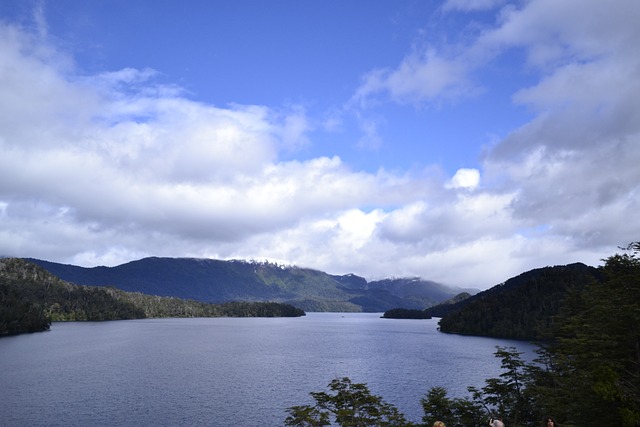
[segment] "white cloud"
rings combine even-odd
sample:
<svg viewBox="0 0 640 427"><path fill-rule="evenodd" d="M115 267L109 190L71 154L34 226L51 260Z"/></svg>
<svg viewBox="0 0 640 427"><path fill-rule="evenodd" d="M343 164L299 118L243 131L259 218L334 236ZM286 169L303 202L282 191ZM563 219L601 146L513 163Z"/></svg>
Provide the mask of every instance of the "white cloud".
<svg viewBox="0 0 640 427"><path fill-rule="evenodd" d="M640 6L635 0L619 0L614 4L601 2L596 0L570 0L559 2L551 0L538 0L523 3L521 8L507 6L502 11L500 26L482 34L477 43L485 48L497 48L520 47L525 49L530 63L540 67L555 67L563 64L598 60L603 54L631 58L635 57L635 43L640 33L636 24L640 14Z"/></svg>
<svg viewBox="0 0 640 427"><path fill-rule="evenodd" d="M311 130L311 126L307 117L304 111L301 107L295 107L290 113L285 115L281 132L280 139L285 148L291 150L295 150L301 147L309 144L309 140L306 134Z"/></svg>
<svg viewBox="0 0 640 427"><path fill-rule="evenodd" d="M463 93L473 91L467 79L467 71L465 66L455 59L448 59L441 55L433 48L428 48L423 50L414 51L403 60L396 69L377 69L364 76L363 83L358 89L353 100L363 105L369 104L371 98L381 94L386 94L396 102L405 103L413 103L425 100L437 101L442 98L446 99L458 97Z"/></svg>
<svg viewBox="0 0 640 427"><path fill-rule="evenodd" d="M363 135L359 140L357 146L364 149L374 150L378 150L382 145L382 138L379 133L379 124L376 120L368 119L361 118L359 124L362 131Z"/></svg>
<svg viewBox="0 0 640 427"><path fill-rule="evenodd" d="M0 254L35 257L87 265L114 264L149 255L281 259L334 273L355 273L370 277L415 275L456 285L488 287L530 268L579 261L595 263L617 246L639 238L640 226L634 219L640 207L640 144L639 57L635 50L639 17L637 2L561 2L541 0L505 7L493 27L484 28L452 52L434 48L413 51L394 68L377 69L368 74L353 100L363 103L391 101L416 104L460 97L474 88L469 76L513 48L525 52L535 83L514 92L514 101L530 108L535 117L488 149L479 168L459 169L451 179L436 169L404 173L354 171L337 156L282 161L282 155L314 143L309 136L315 122L302 107L276 108L267 106L233 105L223 108L191 100L177 87L158 84L154 70L123 69L95 75L81 75L70 58L53 46L12 26L0 26ZM370 149L380 145L378 123L360 116ZM449 1L448 12L471 10L468 2ZM485 2L483 7L497 6L498 2Z"/></svg>
<svg viewBox="0 0 640 427"><path fill-rule="evenodd" d="M480 180L480 172L476 169L463 168L459 169L453 177L448 185L451 188L455 188L474 189L479 186Z"/></svg>
<svg viewBox="0 0 640 427"><path fill-rule="evenodd" d="M475 193L454 199L434 199L406 205L390 213L380 227L382 236L393 241L405 241L421 247L433 260L439 247L440 254L458 252L453 248L490 248L499 241L519 250L502 252L515 264L537 252L541 264L555 260L597 262L596 253L639 238L640 226L627 219L635 216L640 188L640 124L634 118L640 116L640 86L640 57L637 52L637 41L640 36L640 3L633 1L614 2L537 0L503 7L493 28L482 27L476 38L446 55L432 48L419 56L413 51L394 69L376 70L369 74L357 93L363 102L383 92L398 102L413 101L427 103L458 96L461 88L468 87L471 75L512 50L524 51L527 62L527 72L537 76L537 82L514 93L514 102L531 108L535 117L487 150L482 163L483 189L478 189L474 174L461 169L445 187L451 190L473 187ZM499 2L474 3L451 1L444 6L445 11L484 9L496 6ZM519 231L533 227L540 231L518 239Z"/></svg>
<svg viewBox="0 0 640 427"><path fill-rule="evenodd" d="M514 96L515 101L532 107L538 116L497 144L485 159L485 176L498 177L519 191L512 204L514 217L528 222L548 225L548 234L571 244L577 251L586 247L601 247L616 241L626 242L639 239L640 227L624 219L634 215L640 180L640 123L632 118L640 115L640 102L635 94L640 92L640 60L635 45L639 34L638 26L632 23L640 19L640 4L631 0L607 4L596 2L561 2L537 1L507 15L501 27L485 35L485 40L510 46L522 46L528 53L530 62L541 69L541 78L537 84L520 90Z"/></svg>

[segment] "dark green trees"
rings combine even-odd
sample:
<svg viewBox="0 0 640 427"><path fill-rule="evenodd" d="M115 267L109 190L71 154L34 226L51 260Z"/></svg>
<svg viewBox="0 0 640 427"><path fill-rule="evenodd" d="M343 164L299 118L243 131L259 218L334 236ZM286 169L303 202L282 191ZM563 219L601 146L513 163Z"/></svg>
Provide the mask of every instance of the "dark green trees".
<svg viewBox="0 0 640 427"><path fill-rule="evenodd" d="M431 319L431 316L427 314L424 310L409 309L399 308L389 310L385 311L382 317L392 319Z"/></svg>
<svg viewBox="0 0 640 427"><path fill-rule="evenodd" d="M508 426L534 426L545 416L553 414L562 426L589 427L608 425L635 427L640 423L640 258L640 243L636 242L625 248L625 253L611 256L592 278L584 277L585 283L578 283L567 295L544 335L551 338L540 346L536 363L523 363L513 349L498 349L496 356L502 359L503 374L497 379L489 379L481 390L471 389L473 401L502 414ZM428 401L435 405L445 398L435 393ZM448 408L459 408L459 402L450 399ZM467 425L454 417L452 425Z"/></svg>
<svg viewBox="0 0 640 427"><path fill-rule="evenodd" d="M352 383L349 378L334 379L328 386L332 393L320 392L310 392L316 403L315 405L295 406L288 409L289 415L284 422L286 426L310 427L335 425L359 427L372 426L404 427L413 425L405 420L404 416L399 412L395 406L385 402L381 397L372 395L365 384Z"/></svg>
<svg viewBox="0 0 640 427"><path fill-rule="evenodd" d="M197 301L168 297L160 297L134 292L125 292L112 287L79 286L61 280L34 264L18 258L0 258L0 336L22 333L48 330L52 321L94 321L162 317L295 317L304 315L304 311L287 304L264 302L232 302L221 304L210 304Z"/></svg>
<svg viewBox="0 0 640 427"><path fill-rule="evenodd" d="M13 289L4 281L0 279L0 336L48 330L51 323L47 317L41 305L33 302L25 301L20 294Z"/></svg>
<svg viewBox="0 0 640 427"><path fill-rule="evenodd" d="M640 247L638 242L629 245L625 254L608 257L602 269L603 280L590 283L584 292L571 294L556 320L555 341L545 346L541 352L547 369L537 372L533 385L536 389L539 402L553 409L554 413L577 426L584 427L606 425L633 426L640 422L640 261L637 257Z"/></svg>
<svg viewBox="0 0 640 427"><path fill-rule="evenodd" d="M448 426L472 426L486 424L482 421L488 419L488 413L478 399L474 400L467 398L452 398L448 397L446 388L440 387L434 387L427 392L426 396L421 399L421 403L424 413L422 420L425 426L432 426L437 421L442 421Z"/></svg>
<svg viewBox="0 0 640 427"><path fill-rule="evenodd" d="M459 398L448 398L446 389L439 387L435 387L429 390L421 402L424 412L423 422L425 426L430 426L437 420L443 421L449 427L471 427L487 424L490 418L502 417L508 426L534 426L538 424L533 409L532 401L526 390L527 374L527 365L521 358L521 353L512 347L506 348L498 347L495 356L501 359L502 372L498 378L490 378L485 381L485 386L480 389L473 387L469 387L470 396Z"/></svg>
<svg viewBox="0 0 640 427"><path fill-rule="evenodd" d="M566 295L573 289L583 290L586 284L598 279L599 273L598 269L578 263L564 266L548 267L532 270L510 279L500 285L470 297L460 302L440 308L438 306L425 310L427 314L443 316L439 323L441 331L458 334L528 340L539 340L548 338L547 333L552 324L552 318L560 312Z"/></svg>

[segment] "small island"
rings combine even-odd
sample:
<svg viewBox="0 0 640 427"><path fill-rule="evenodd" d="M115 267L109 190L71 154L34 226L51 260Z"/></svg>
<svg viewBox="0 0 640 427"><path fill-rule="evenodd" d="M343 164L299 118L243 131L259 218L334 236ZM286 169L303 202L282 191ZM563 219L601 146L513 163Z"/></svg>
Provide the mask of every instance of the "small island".
<svg viewBox="0 0 640 427"><path fill-rule="evenodd" d="M381 317L388 319L430 319L432 318L425 310L409 309L399 308L395 308L386 311Z"/></svg>

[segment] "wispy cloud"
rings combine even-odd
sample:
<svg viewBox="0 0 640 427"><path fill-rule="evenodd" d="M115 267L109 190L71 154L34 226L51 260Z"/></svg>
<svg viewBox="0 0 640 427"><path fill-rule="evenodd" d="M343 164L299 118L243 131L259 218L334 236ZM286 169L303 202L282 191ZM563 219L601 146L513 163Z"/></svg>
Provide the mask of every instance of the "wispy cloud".
<svg viewBox="0 0 640 427"><path fill-rule="evenodd" d="M456 59L450 59L438 54L434 48L428 48L424 50L413 52L402 61L396 69L375 69L364 76L363 82L354 95L354 102L364 106L370 102L372 98L386 95L396 102L403 103L413 103L427 101L436 101L443 98L447 99L457 97L472 89L468 80L466 67Z"/></svg>
<svg viewBox="0 0 640 427"><path fill-rule="evenodd" d="M456 10L457 11L480 11L492 9L504 5L508 0L447 0L443 6L443 10L448 11Z"/></svg>

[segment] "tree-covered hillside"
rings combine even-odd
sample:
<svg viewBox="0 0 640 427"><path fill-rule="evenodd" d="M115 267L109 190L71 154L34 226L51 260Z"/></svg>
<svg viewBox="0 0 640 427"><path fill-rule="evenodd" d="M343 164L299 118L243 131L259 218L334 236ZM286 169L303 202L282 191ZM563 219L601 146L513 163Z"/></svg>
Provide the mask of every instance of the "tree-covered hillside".
<svg viewBox="0 0 640 427"><path fill-rule="evenodd" d="M569 292L575 289L584 289L588 284L601 279L601 273L595 268L579 263L569 265L549 267L532 270L510 279L504 283L453 304L446 304L432 307L425 310L426 314L436 317L442 317L439 323L441 331L451 333L519 339L545 339L545 333L549 330L553 317L560 313L560 308Z"/></svg>
<svg viewBox="0 0 640 427"><path fill-rule="evenodd" d="M0 259L0 335L46 330L52 321L71 321L88 320L92 321L160 317L247 317L251 316L268 317L299 316L304 315L303 311L290 305L270 302L229 302L221 304L211 304L190 300L184 300L172 297L163 297L148 295L137 292L126 292L110 287L96 287L75 285L60 279L35 264L16 258Z"/></svg>
<svg viewBox="0 0 640 427"><path fill-rule="evenodd" d="M409 279L398 279L387 283L383 281L368 283L364 278L351 274L340 276L332 275L316 270L265 262L233 261L187 258L161 258L151 257L112 267L100 267L86 268L33 259L29 259L62 279L78 284L96 286L113 286L123 290L216 303L232 301L275 301L290 304L307 311L356 311L377 312L400 306L410 308L423 309L455 295L457 291L436 283Z"/></svg>

